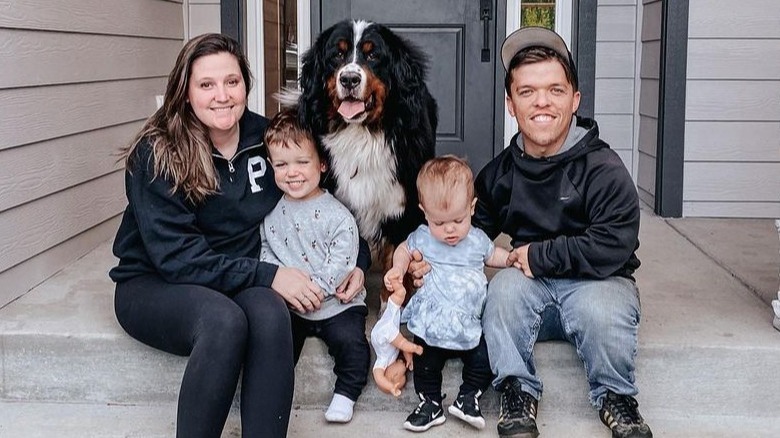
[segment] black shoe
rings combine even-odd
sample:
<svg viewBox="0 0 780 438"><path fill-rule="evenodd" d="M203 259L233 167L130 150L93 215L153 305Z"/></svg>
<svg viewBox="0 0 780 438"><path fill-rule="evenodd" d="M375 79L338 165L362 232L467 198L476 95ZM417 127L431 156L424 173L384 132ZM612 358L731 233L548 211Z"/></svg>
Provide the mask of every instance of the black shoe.
<svg viewBox="0 0 780 438"><path fill-rule="evenodd" d="M422 432L426 431L432 427L442 424L446 421L441 404L432 400L421 393L418 394L421 401L413 412L407 418L403 426L405 429L416 432Z"/></svg>
<svg viewBox="0 0 780 438"><path fill-rule="evenodd" d="M613 438L650 438L653 436L649 427L644 421L638 410L638 403L632 396L616 394L609 390L604 399L599 415L602 422L611 429Z"/></svg>
<svg viewBox="0 0 780 438"><path fill-rule="evenodd" d="M519 380L515 377L506 377L502 383L500 389L502 391L501 400L500 413L497 428L499 436L503 437L524 438L536 438L539 434L536 423L536 415L538 402L533 396L521 390L521 385Z"/></svg>
<svg viewBox="0 0 780 438"><path fill-rule="evenodd" d="M466 422L477 429L482 429L485 425L485 420L481 413L479 406L479 397L483 394L479 389L476 393L472 392L463 394L459 394L453 404L448 408L448 412L454 416Z"/></svg>

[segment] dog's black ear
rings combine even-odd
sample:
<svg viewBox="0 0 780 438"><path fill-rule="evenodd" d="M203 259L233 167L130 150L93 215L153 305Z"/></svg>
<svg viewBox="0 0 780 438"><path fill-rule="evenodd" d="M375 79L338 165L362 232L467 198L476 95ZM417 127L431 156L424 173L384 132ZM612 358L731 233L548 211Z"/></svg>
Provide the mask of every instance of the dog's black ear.
<svg viewBox="0 0 780 438"><path fill-rule="evenodd" d="M383 25L379 25L378 31L387 44L391 59L390 66L392 73L392 80L399 82L393 85L405 90L409 90L424 86L424 82L426 71L427 58L421 50L415 45L406 39L400 36Z"/></svg>
<svg viewBox="0 0 780 438"><path fill-rule="evenodd" d="M301 91L301 95L299 99L298 115L301 126L314 132L322 132L325 127L324 108L327 97L324 87L326 83L326 55L327 43L335 29L333 25L320 34L310 49L305 52L301 60L301 72L299 80Z"/></svg>

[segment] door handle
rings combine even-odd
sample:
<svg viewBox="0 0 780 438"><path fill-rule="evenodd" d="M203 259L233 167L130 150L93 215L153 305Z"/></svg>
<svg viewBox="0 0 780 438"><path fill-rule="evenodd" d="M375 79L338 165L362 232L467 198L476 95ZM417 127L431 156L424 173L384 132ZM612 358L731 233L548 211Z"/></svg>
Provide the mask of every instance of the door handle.
<svg viewBox="0 0 780 438"><path fill-rule="evenodd" d="M483 44L481 52L481 62L490 62L490 23L493 13L493 0L480 0L480 19L483 24Z"/></svg>

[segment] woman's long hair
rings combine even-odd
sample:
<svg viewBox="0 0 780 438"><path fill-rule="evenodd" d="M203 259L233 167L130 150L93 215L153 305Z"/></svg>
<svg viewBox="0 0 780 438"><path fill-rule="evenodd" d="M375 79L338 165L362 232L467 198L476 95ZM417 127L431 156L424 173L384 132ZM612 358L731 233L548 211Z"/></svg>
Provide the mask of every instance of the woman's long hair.
<svg viewBox="0 0 780 438"><path fill-rule="evenodd" d="M168 78L163 105L148 119L129 145L120 150L120 160L124 161L128 169L132 169L133 161L136 157L135 150L144 139L151 144L154 167L154 177L164 177L173 183L172 194L180 190L188 201L198 203L219 190L219 182L211 155L212 146L207 127L198 119L187 100L192 66L196 59L204 56L221 53L229 53L236 58L243 77L247 95L251 89L252 79L248 63L238 43L230 37L220 34L210 33L193 38L184 45Z"/></svg>

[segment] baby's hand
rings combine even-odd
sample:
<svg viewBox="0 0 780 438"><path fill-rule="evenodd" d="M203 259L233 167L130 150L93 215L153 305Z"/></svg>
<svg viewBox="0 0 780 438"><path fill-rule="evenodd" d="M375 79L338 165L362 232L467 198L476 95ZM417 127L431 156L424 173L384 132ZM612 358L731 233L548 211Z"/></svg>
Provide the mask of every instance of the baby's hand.
<svg viewBox="0 0 780 438"><path fill-rule="evenodd" d="M401 283L404 275L403 271L399 268L393 267L385 274L384 279L384 284L388 291L394 292L394 286Z"/></svg>

